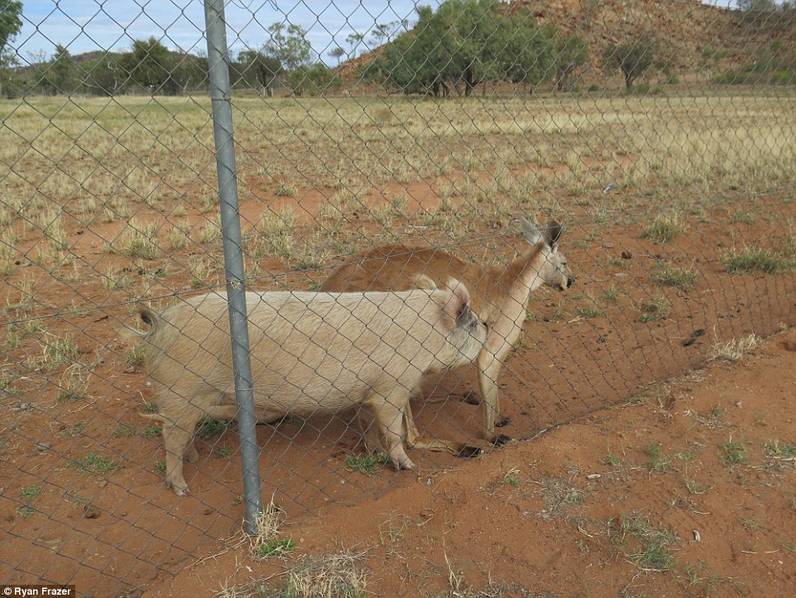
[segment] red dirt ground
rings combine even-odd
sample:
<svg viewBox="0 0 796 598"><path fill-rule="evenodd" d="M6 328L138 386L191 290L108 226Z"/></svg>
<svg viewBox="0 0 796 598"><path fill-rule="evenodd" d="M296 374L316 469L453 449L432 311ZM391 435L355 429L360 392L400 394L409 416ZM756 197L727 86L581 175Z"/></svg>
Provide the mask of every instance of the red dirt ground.
<svg viewBox="0 0 796 598"><path fill-rule="evenodd" d="M58 316L40 320L53 335L72 334L80 362L96 361L84 399L59 401L57 383L64 367L48 369L28 360L42 356L42 334L30 333L5 354L1 374L11 382L0 393L0 404L6 417L0 428L0 579L23 583L46 581L78 584L84 596L139 595L155 579L172 577L197 558L214 553L239 526L241 514L238 445L235 428L199 443L200 463L185 468L192 495L182 500L165 489L157 467L163 458L162 441L137 414L150 398L141 370L126 364L127 348L119 339L121 323L133 321L124 302L145 288L168 301L176 287L191 295L184 254L164 256L160 261L135 261L105 252L95 231L71 231L83 271L61 283L46 275L37 285L36 309L26 317L36 319L52 312ZM762 215L751 224L729 224L736 202L728 200L665 246L640 238L641 225L582 224L568 229L562 247L579 282L565 295L542 289L532 297L522 339L501 375L502 407L512 422L502 431L516 439L529 439L543 430L637 395L645 386L703 364L712 342L755 333L764 337L776 331L779 324L796 325L796 289L792 273L729 275L721 260L731 247L780 245L788 231L779 224L796 214L796 202L770 198L754 201L754 209ZM346 470L346 458L361 447L349 413L258 427L264 495L274 494L294 525L321 509L354 507L364 501L376 505L392 492L416 487L414 475L389 472L370 478ZM428 398L413 406L420 430L432 430L438 436L474 443L480 431L480 409L458 399L476 387L473 368L452 373L426 388ZM513 230L480 230L480 243L455 249L482 261L490 252L508 257L517 246ZM650 275L660 258L698 273L694 288L688 292L655 286ZM473 465L444 454L411 455L426 478L459 466L466 472L497 459L504 465L513 448ZM325 275L323 271L280 276L278 265L266 262L265 288L300 288ZM668 318L653 322L640 322L641 303L661 294L672 304ZM109 265L125 271L132 279L130 291L104 289L97 275ZM113 471L89 471L74 462L93 455L113 461ZM403 231L407 243L440 243L430 232L414 237ZM6 282L17 283L36 268L25 262ZM599 306L603 313L598 318L578 315L579 306ZM598 299L611 288L616 291L612 304ZM706 331L691 344L683 345L697 329ZM7 303L19 300L8 284ZM80 306L101 305L95 311L81 311ZM620 259L621 252L631 252L632 259ZM780 440L794 442L792 431ZM72 276L66 266L56 274ZM470 502L469 492L454 490ZM36 497L25 493L38 487Z"/></svg>
<svg viewBox="0 0 796 598"><path fill-rule="evenodd" d="M271 576L273 587L280 586L279 573L299 562L301 555L321 555L347 549L361 554L368 576L368 593L377 596L451 595L456 596L787 596L796 583L796 481L793 448L796 437L793 404L796 381L796 332L792 329L768 339L764 346L735 364L718 361L678 379L653 387L637 400L601 411L549 431L532 441L516 442L485 457L433 472L424 467L415 475L384 470L377 477L398 482L379 493L368 492L303 515L286 503L287 521L280 536L296 541L296 551L285 560L254 561L243 548L234 549L155 583L145 596L151 598L214 595L223 583L242 583ZM643 515L652 526L670 532L672 565L669 571L650 571L634 557L644 549L642 541L621 525L636 515ZM746 463L727 463L724 449L729 441L743 445ZM772 442L790 443L790 453L771 451ZM660 447L656 462L650 454L651 444Z"/></svg>

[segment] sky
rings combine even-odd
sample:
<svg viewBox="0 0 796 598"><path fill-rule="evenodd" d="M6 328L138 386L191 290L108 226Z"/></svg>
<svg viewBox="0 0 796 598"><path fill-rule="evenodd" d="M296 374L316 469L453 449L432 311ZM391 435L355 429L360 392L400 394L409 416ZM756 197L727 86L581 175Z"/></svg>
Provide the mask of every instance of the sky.
<svg viewBox="0 0 796 598"><path fill-rule="evenodd" d="M132 40L155 36L167 47L197 54L205 52L203 0L23 0L23 28L10 44L23 64L51 56L57 43L66 46L73 55L94 50L112 49L120 51L130 48ZM274 22L297 24L304 28L316 54L328 64L335 62L327 53L338 45L350 52L351 46L344 41L351 32L368 32L375 24L414 18L416 5L437 5L441 0L225 0L229 45L233 53L242 49L260 47L267 36L265 29ZM726 4L731 0L702 0L709 4ZM357 53L367 51L367 42L358 48Z"/></svg>

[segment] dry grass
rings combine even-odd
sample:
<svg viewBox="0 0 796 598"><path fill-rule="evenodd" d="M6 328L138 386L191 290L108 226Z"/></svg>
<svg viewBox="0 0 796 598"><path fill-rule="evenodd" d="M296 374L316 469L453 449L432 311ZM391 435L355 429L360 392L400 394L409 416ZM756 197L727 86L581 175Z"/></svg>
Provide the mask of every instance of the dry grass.
<svg viewBox="0 0 796 598"><path fill-rule="evenodd" d="M250 151L240 153L239 171L257 173L269 181L266 192L285 197L300 196L302 188L369 186L395 181L412 182L460 172L493 172L535 162L542 168L556 168L554 182L564 188L596 187L605 178L642 187L654 180L657 188L704 187L706 182L723 180L733 185L763 189L792 180L790 165L796 159L793 98L703 97L691 101L687 120L670 98L623 98L620 111L610 98L515 98L495 102L478 98L445 102L372 99L235 99L235 109L244 117L235 133L240 147ZM124 218L119 206L165 203L163 179L178 192L189 188L211 163L212 130L204 125L210 105L206 98L163 98L121 97L110 107L100 98L79 99L80 106L63 105L57 98L29 98L29 105L0 101L0 113L9 127L0 132L3 163L16 165L6 182L12 192L25 197L42 194L46 202L78 200L88 211L101 204L111 219ZM39 153L26 151L7 130L32 138ZM586 162L608 164L606 176L594 181ZM363 121L363 114L373 111L390 112L390 121ZM497 177L496 191L507 190L512 176ZM61 175L51 177L51 158L60 157ZM615 155L632 149L631 163L621 165ZM464 142L471 139L488 139L489 150ZM75 151L69 139L82 134L81 151ZM201 194L213 208L216 200L206 187ZM93 175L99 159L111 172ZM544 182L532 176L528 182L539 192ZM89 127L91 114L97 114L99 127ZM311 149L314 160L295 159ZM597 145L589 141L597 137L605 141ZM131 168L142 157L146 164ZM48 115L58 128L49 126ZM307 127L309 121L323 126Z"/></svg>
<svg viewBox="0 0 796 598"><path fill-rule="evenodd" d="M681 214L676 211L672 211L658 215L653 221L642 233L642 237L653 240L658 243L666 243L672 240L679 234L685 230L685 222Z"/></svg>
<svg viewBox="0 0 796 598"><path fill-rule="evenodd" d="M367 575L360 563L363 555L346 552L342 552L335 554L307 558L289 572L283 592L284 596L293 596L305 598L337 598L342 596L353 598L364 598L367 594Z"/></svg>
<svg viewBox="0 0 796 598"><path fill-rule="evenodd" d="M264 548L269 546L277 537L286 517L285 512L274 503L274 496L272 496L268 504L264 506L263 512L257 517L255 534L250 541L250 549L252 554L256 557L262 557Z"/></svg>
<svg viewBox="0 0 796 598"><path fill-rule="evenodd" d="M755 350L761 344L762 339L754 334L747 335L738 339L732 339L726 342L716 341L711 348L710 354L710 358L714 360L721 360L733 362L739 361L747 354Z"/></svg>
<svg viewBox="0 0 796 598"><path fill-rule="evenodd" d="M364 553L357 554L349 552L340 553L304 558L296 565L287 570L282 576L283 580L281 587L272 587L271 578L261 581L256 580L246 584L232 585L224 584L215 598L260 598L265 597L302 598L365 598L367 594L367 574L361 564Z"/></svg>

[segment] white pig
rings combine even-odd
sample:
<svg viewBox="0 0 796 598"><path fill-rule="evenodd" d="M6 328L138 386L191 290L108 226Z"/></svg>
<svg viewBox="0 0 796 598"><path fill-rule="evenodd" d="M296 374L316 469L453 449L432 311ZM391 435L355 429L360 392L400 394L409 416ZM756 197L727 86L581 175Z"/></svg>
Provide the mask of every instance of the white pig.
<svg viewBox="0 0 796 598"><path fill-rule="evenodd" d="M485 325L472 311L467 287L451 277L442 290L422 275L417 281L419 289L397 292L334 293L300 292L246 292L253 385L258 420L266 421L286 415L306 416L364 405L373 412L389 458L397 469L415 467L404 451L402 418L410 396L426 372L455 367L475 361L488 334ZM158 314L144 307L138 309L142 320L152 328L143 336L144 363L153 384L159 413L148 416L162 421L166 456L166 483L180 496L189 491L183 476L183 457L193 461L197 454L192 442L197 423L205 416L231 419L236 415L226 294L213 292L184 300Z"/></svg>

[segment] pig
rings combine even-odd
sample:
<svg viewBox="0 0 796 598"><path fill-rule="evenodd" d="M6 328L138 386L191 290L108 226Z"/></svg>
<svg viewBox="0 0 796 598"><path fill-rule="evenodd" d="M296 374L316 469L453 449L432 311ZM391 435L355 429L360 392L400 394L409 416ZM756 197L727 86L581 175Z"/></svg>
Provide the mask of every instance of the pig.
<svg viewBox="0 0 796 598"><path fill-rule="evenodd" d="M259 421L270 421L289 415L304 416L364 406L372 412L387 456L397 469L410 469L415 466L404 451L403 422L410 395L417 389L424 374L473 362L482 350L487 334L486 326L472 310L469 290L457 280L450 277L442 289L425 276L418 276L416 288L405 291L341 293L315 292L246 292L255 405ZM158 314L142 305L138 310L142 321L151 328L141 338L145 368L153 386L158 412L148 417L161 421L166 454L166 483L180 497L189 491L183 475L183 459L196 460L196 451L192 443L196 425L205 416L232 419L236 415L226 294L212 292L185 299Z"/></svg>

